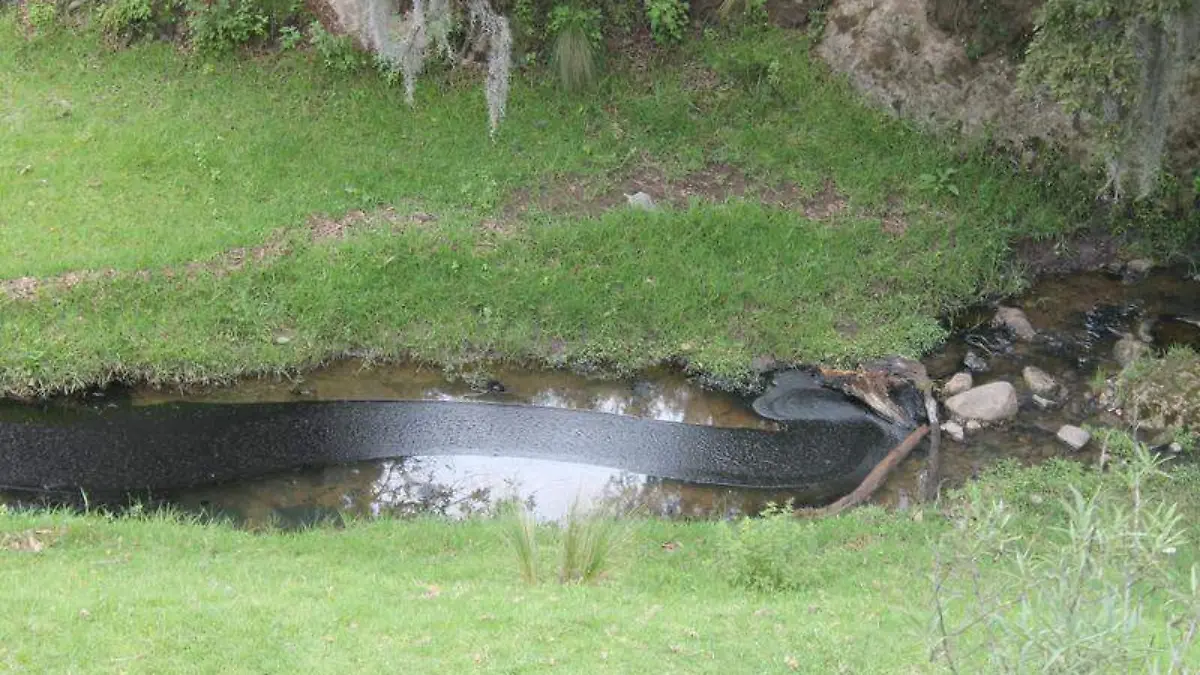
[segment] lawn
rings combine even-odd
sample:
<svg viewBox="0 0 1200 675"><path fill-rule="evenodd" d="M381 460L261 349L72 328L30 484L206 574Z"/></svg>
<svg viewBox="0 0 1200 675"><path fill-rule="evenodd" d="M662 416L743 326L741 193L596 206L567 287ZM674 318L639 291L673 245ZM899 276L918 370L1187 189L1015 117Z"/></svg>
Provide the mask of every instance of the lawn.
<svg viewBox="0 0 1200 675"><path fill-rule="evenodd" d="M1065 196L976 151L964 152L861 105L847 86L810 59L804 34L780 31L704 38L680 50L615 60L597 90L565 95L534 70L516 76L507 119L492 139L476 75L435 73L422 82L414 109L405 106L400 90L373 73L334 75L306 51L202 58L156 42L114 51L90 31L65 28L31 40L20 34L11 11L0 16L0 272L0 392L25 395L70 390L119 378L188 383L307 366L347 352L441 363L502 359L629 370L669 360L737 382L757 355L793 362L851 363L886 354L918 354L943 338L942 312L1021 285L1008 246L1016 237L1053 235L1074 228ZM660 207L650 214L626 207L623 194L639 189L654 193ZM321 224L354 222L331 237Z"/></svg>

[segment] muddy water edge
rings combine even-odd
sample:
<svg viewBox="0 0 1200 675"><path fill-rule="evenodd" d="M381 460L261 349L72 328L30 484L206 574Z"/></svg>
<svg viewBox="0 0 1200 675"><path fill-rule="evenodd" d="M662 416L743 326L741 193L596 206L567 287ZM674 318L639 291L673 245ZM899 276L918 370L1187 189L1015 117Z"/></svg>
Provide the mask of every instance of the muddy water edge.
<svg viewBox="0 0 1200 675"><path fill-rule="evenodd" d="M964 442L943 439L942 486L955 487L1004 457L1030 464L1061 455L1089 459L1090 448L1075 453L1054 436L1063 424L1121 424L1121 420L1097 405L1091 388L1099 376L1120 370L1112 350L1122 334L1142 337L1158 350L1175 343L1200 347L1200 282L1188 276L1189 269L1159 269L1135 280L1127 274L1095 272L1040 279L1024 296L1005 303L1023 310L1038 333L1032 340L1017 339L1004 327L991 325L996 307L981 307L954 318L952 338L922 361L937 384L972 365L975 385L1004 379L1017 387L1021 411L1009 422L967 433ZM786 490L761 490L692 483L604 467L549 459L459 454L405 457L307 467L261 478L134 495L137 499L230 519L248 526L298 527L355 516L435 514L460 517L492 510L500 500L521 499L543 519L561 518L575 502L610 504L655 516L698 518L728 517L757 512L769 501L784 501L797 495ZM450 377L441 370L412 364L369 365L348 359L291 379L262 377L204 391L187 392L132 388L93 393L87 400L46 403L51 406L151 406L174 403L258 404L312 401L445 401L517 404L595 412L703 426L774 431L779 425L755 414L749 397L703 387L677 371L658 369L624 380L593 379L562 371L494 368L476 377ZM875 499L886 506L903 507L915 494L925 452L919 450L897 470ZM1038 405L1022 378L1022 369L1033 365L1054 377L1062 387L1053 405ZM0 501L21 505L35 503L46 497L11 491L0 495Z"/></svg>

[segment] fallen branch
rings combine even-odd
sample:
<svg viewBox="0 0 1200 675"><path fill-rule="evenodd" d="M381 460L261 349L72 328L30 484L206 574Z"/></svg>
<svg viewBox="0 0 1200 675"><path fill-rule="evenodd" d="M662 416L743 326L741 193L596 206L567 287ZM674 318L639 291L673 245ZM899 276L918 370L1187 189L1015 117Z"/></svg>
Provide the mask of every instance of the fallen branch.
<svg viewBox="0 0 1200 675"><path fill-rule="evenodd" d="M871 471L855 490L828 506L820 509L797 509L793 514L799 517L821 517L835 515L848 508L859 504L870 498L899 463L908 456L929 431L929 427L923 424L908 435L901 443L890 451Z"/></svg>

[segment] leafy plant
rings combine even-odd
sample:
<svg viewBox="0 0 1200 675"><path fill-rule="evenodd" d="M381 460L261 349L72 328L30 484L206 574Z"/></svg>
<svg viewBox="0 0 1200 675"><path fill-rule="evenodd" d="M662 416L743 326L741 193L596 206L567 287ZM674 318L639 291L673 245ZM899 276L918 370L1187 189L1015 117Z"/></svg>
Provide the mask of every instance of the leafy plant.
<svg viewBox="0 0 1200 675"><path fill-rule="evenodd" d="M1017 529L1014 509L1004 500L986 499L981 491L972 491L953 513L956 527L937 547L933 577L933 599L928 618L933 654L954 672L1026 672L1032 663L1042 672L1068 673L1183 672L1183 660L1193 646L1200 623L1200 578L1194 566L1189 574L1181 574L1171 559L1184 543L1183 519L1175 506L1146 498L1152 483L1162 478L1161 461L1140 445L1109 482L1087 497L1073 486L1061 505L1061 526L1051 529L1047 541L1028 543Z"/></svg>
<svg viewBox="0 0 1200 675"><path fill-rule="evenodd" d="M739 23L749 26L766 26L769 20L766 9L766 0L722 0L717 11L719 18L725 23Z"/></svg>
<svg viewBox="0 0 1200 675"><path fill-rule="evenodd" d="M938 170L934 173L924 173L919 175L917 181L918 188L922 191L936 195L949 194L958 197L960 193L958 186L953 182L953 178L958 172L957 168L947 167Z"/></svg>
<svg viewBox="0 0 1200 675"><path fill-rule="evenodd" d="M725 535L720 545L722 564L732 585L765 592L775 592L793 590L804 585L804 578L798 571L797 560L803 558L802 543L797 534L798 524L793 516L790 504L781 505L772 503L756 518L745 518L725 530Z"/></svg>
<svg viewBox="0 0 1200 675"><path fill-rule="evenodd" d="M313 21L309 28L309 41L321 59L324 66L337 73L346 74L357 71L364 67L367 62L366 56L358 50L349 36L343 35L336 35L328 31L317 21Z"/></svg>
<svg viewBox="0 0 1200 675"><path fill-rule="evenodd" d="M651 34L658 45L665 45L682 41L683 35L688 19L689 3L685 0L646 0L646 10L650 25Z"/></svg>
<svg viewBox="0 0 1200 675"><path fill-rule="evenodd" d="M145 34L148 30L154 15L153 6L151 0L113 0L102 6L99 15L99 24L103 32L108 36L132 39Z"/></svg>
<svg viewBox="0 0 1200 675"><path fill-rule="evenodd" d="M251 0L191 0L188 5L187 29L190 43L197 51L215 53L229 50L266 35L270 22L269 17Z"/></svg>
<svg viewBox="0 0 1200 675"><path fill-rule="evenodd" d="M24 22L29 29L39 34L43 34L50 31L55 27L58 16L58 9L56 3L52 0L27 0L24 5L23 16Z"/></svg>
<svg viewBox="0 0 1200 675"><path fill-rule="evenodd" d="M303 33L298 28L291 26L285 26L280 29L279 39L279 43L281 50L288 51L296 49L304 39Z"/></svg>
<svg viewBox="0 0 1200 675"><path fill-rule="evenodd" d="M561 85L568 91L579 90L591 84L595 78L597 54L603 39L600 27L602 14L598 8L586 9L571 5L556 5L550 14L549 31L554 37L552 61Z"/></svg>

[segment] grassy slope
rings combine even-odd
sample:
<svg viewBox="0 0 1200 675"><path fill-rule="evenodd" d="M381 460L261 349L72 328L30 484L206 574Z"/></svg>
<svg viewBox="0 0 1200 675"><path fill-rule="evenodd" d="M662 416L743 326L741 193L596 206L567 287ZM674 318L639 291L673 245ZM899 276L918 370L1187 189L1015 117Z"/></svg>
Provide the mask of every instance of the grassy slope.
<svg viewBox="0 0 1200 675"><path fill-rule="evenodd" d="M54 544L39 553L0 550L0 667L22 672L420 672L907 673L938 671L928 661L926 625L930 615L931 544L951 528L935 511L892 513L871 507L830 519L791 523L781 542L799 588L768 593L743 590L726 583L730 570L719 552L725 523L637 521L606 578L591 586L527 585L520 581L515 557L504 538L503 521L483 519L451 524L435 520L356 522L344 530L257 534L154 517L116 519L88 516L0 514L0 536L39 527ZM1027 543L1052 535L1063 522L1057 501L1072 483L1089 493L1099 475L1061 461L1030 470L998 471L983 481L981 490L1013 506L1015 532ZM1186 524L1200 513L1194 468L1144 494L1145 499L1177 501ZM543 575L554 567L556 531L543 527L540 536ZM1177 551L1180 582L1198 555L1194 542ZM982 672L962 662L963 672Z"/></svg>
<svg viewBox="0 0 1200 675"><path fill-rule="evenodd" d="M693 44L686 54L608 79L599 92L573 99L524 77L516 78L508 118L494 143L488 139L478 84L432 78L423 83L415 111L376 76L335 77L297 53L204 62L157 43L111 52L90 35L58 35L27 42L17 34L10 13L0 16L0 229L0 279L107 268L128 272L208 259L231 247L261 244L279 227L298 234L309 214L388 204L435 213L439 220L419 228L357 232L346 243L311 244L296 234L290 256L218 279L89 282L71 291L43 291L37 303L0 302L0 391L23 392L68 388L117 376L191 380L307 364L348 349L450 362L486 354L562 362L601 361L627 368L681 356L700 369L736 377L758 353L802 361L848 362L888 353L917 353L940 338L936 314L985 293L1011 291L1006 244L1013 236L1059 232L1067 221L1039 186L946 147L856 103L846 87L809 61L804 37L781 32ZM620 178L649 161L676 178L714 163L732 164L752 176L751 190L789 182L812 195L831 179L850 203L848 211L825 222L749 200L646 215L620 209L595 218L537 212L506 222L507 236L491 233L479 223L500 214L517 191L587 176L601 193L621 190ZM954 166L961 196L920 189L920 176ZM885 207L902 214L908 229L900 235L885 233L880 219ZM761 68L778 60L780 79L771 84ZM271 343L281 331L294 338L285 348Z"/></svg>

